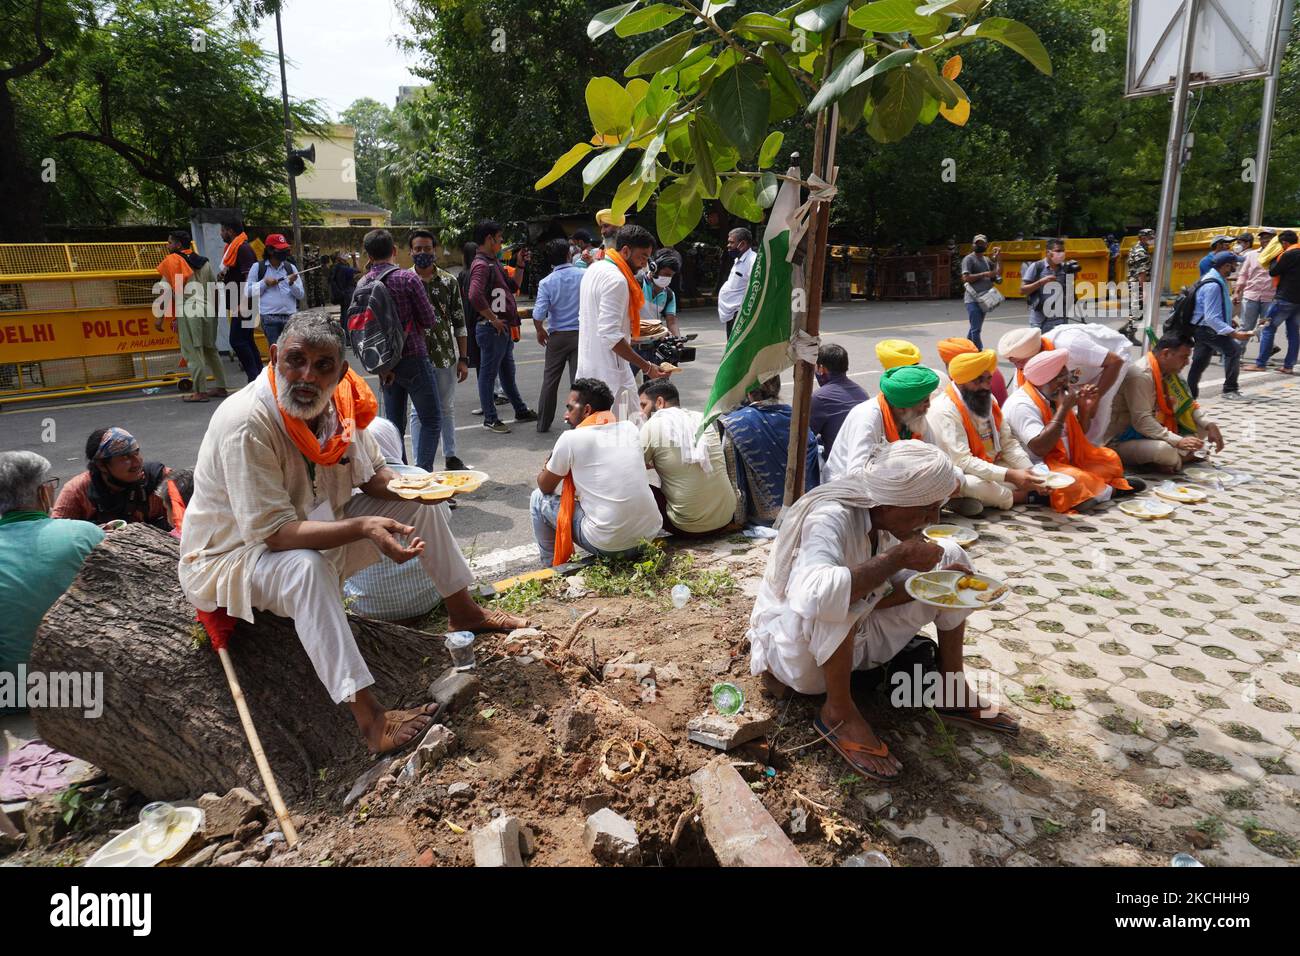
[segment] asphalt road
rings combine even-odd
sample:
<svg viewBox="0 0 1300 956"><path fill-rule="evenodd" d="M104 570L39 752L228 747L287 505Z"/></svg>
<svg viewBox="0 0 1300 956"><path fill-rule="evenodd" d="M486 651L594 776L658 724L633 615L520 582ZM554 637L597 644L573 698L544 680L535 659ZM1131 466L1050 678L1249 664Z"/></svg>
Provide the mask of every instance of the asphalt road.
<svg viewBox="0 0 1300 956"><path fill-rule="evenodd" d="M174 467L193 468L208 419L218 404L183 404L175 392L65 402L11 406L0 414L0 450L31 449L49 458L65 481L82 469L85 438L96 428L120 424L139 438L147 460L160 460ZM510 435L487 432L471 412L479 406L473 373L456 394L457 453L469 466L486 471L493 479L479 492L462 500L451 524L467 553L491 564L512 565L527 555L532 539L527 505L534 482L563 423L559 418L550 434L539 434L532 423L516 425ZM874 354L874 343L883 338L906 338L920 346L926 365L940 366L934 343L949 336L965 336L968 324L960 300L910 303L878 302L826 303L822 317L822 341L840 343L850 355L850 374L874 395L881 370ZM686 407L699 410L706 402L725 342L713 309L684 312L679 321L685 332L698 332L698 358L674 378ZM543 365L542 350L528 334L516 350L520 391L531 407L536 405ZM1005 331L1024 325L1027 315L1023 304L1012 299L987 321L982 338L990 348ZM1220 389L1222 369L1216 361L1203 378L1202 389L1210 394ZM227 362L228 382L239 383L243 375ZM792 372L784 374L783 396L791 396ZM508 425L514 420L509 406L501 406Z"/></svg>

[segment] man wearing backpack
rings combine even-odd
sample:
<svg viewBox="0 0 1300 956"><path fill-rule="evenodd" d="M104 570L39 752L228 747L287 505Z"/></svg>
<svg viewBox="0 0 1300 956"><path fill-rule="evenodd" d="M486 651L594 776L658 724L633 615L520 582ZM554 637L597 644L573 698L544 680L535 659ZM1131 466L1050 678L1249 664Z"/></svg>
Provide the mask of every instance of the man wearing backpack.
<svg viewBox="0 0 1300 956"><path fill-rule="evenodd" d="M353 300L353 311L369 300L367 286L379 282L386 291L406 336L400 359L386 371L380 372L385 417L394 424L400 435L404 436L407 419L408 399L414 406L420 422L418 445L413 451L416 466L427 471L433 470L441 430L441 409L434 370L427 352L425 335L438 321L422 281L414 272L399 268L395 262L396 249L391 233L384 229L373 229L365 235L363 245L370 263L367 273L358 284Z"/></svg>
<svg viewBox="0 0 1300 956"><path fill-rule="evenodd" d="M1211 267L1195 288L1195 306L1190 322L1194 345L1194 351L1188 378L1188 386L1193 398L1198 396L1200 379L1214 353L1224 356L1225 370L1223 397L1229 400L1246 401L1237 388L1242 347L1237 342L1251 339L1252 333L1235 329L1232 323L1231 289L1226 278L1241 261L1240 257L1229 251L1220 251L1214 255Z"/></svg>

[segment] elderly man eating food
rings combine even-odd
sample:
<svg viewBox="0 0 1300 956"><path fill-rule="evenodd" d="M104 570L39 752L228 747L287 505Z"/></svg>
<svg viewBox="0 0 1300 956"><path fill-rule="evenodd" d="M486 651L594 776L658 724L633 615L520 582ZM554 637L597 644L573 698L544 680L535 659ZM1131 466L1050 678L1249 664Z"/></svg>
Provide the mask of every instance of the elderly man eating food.
<svg viewBox="0 0 1300 956"><path fill-rule="evenodd" d="M1012 432L992 391L993 374L997 361L996 353L990 349L979 351L967 340L964 349L950 341L948 369L951 382L931 405L927 420L936 443L945 450L963 475L960 496L953 504L962 514L979 514L985 505L1005 510L1028 500L1029 493L1043 487L1043 478L1032 471L1033 464Z"/></svg>
<svg viewBox="0 0 1300 956"><path fill-rule="evenodd" d="M826 462L826 472L829 479L834 480L858 472L873 449L879 444L915 438L927 442L931 440L926 423L926 416L930 406L930 397L940 384L939 375L931 369L915 364L891 366L881 377L878 393L875 398L857 405L846 417Z"/></svg>
<svg viewBox="0 0 1300 956"><path fill-rule="evenodd" d="M206 626L233 626L232 617L253 623L255 609L290 618L319 678L335 703L347 702L370 751L380 753L404 746L430 725L435 704L407 711L385 711L369 689L374 681L357 647L342 604L341 581L386 556L399 564L418 559L446 605L452 630L486 631L509 630L527 623L518 617L480 608L467 591L474 578L449 528L443 510L430 501L404 499L387 487L396 476L366 429L377 413L374 394L344 361L342 329L321 310L295 314L284 327L261 375L222 405L212 418L201 445L181 540L180 584Z"/></svg>
<svg viewBox="0 0 1300 956"><path fill-rule="evenodd" d="M979 697L964 680L962 647L969 608L940 608L913 600L903 586L911 574L941 568L970 569L969 558L955 543L933 544L919 535L922 528L937 520L940 507L959 487L962 476L941 449L913 439L876 447L861 471L805 494L785 515L750 620L751 672L804 694L826 694L814 728L861 776L887 781L897 778L902 767L857 708L850 691L850 673L888 663L926 624L936 625L944 706L936 708L941 717L1008 734L1018 733L1018 722Z"/></svg>
<svg viewBox="0 0 1300 956"><path fill-rule="evenodd" d="M1060 514L1109 500L1114 492L1131 493L1144 487L1136 487L1125 479L1122 462L1114 450L1093 445L1087 438L1075 412L1080 399L1080 390L1070 382L1069 356L1065 349L1041 352L1026 363L1023 370L1025 382L1008 400L1004 413L1013 433L1036 464L1044 462L1050 471L1071 476L1072 484L1051 490L1051 505Z"/></svg>

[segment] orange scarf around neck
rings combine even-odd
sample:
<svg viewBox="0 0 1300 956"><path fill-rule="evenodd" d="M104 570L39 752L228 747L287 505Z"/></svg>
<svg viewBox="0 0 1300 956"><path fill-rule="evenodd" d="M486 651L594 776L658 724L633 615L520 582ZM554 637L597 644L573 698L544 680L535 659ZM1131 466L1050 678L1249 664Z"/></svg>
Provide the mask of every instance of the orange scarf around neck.
<svg viewBox="0 0 1300 956"><path fill-rule="evenodd" d="M289 437L301 453L311 462L325 466L337 465L354 441L356 431L367 427L377 415L378 405L374 394L365 381L349 369L334 391L332 400L341 428L340 433L333 435L322 445L306 421L288 414L279 406L277 384L273 365L267 365L268 380L273 396L277 396L277 406Z"/></svg>
<svg viewBox="0 0 1300 956"><path fill-rule="evenodd" d="M640 284L636 281L633 273L628 264L616 250L607 250L605 258L617 266L627 283L629 292L630 338L635 339L640 337L641 312L645 305L645 296Z"/></svg>
<svg viewBox="0 0 1300 956"><path fill-rule="evenodd" d="M1027 382L1022 369L1018 368L1016 374L1017 387L1023 387ZM1046 340L1042 340L1040 351L1054 351L1055 347L1052 343Z"/></svg>
<svg viewBox="0 0 1300 956"><path fill-rule="evenodd" d="M983 441L975 427L967 406L960 396L956 387L950 383L947 389L948 395L960 413L971 453L980 458L991 463L995 458L985 451ZM991 405L995 432L1000 433L1003 423L1003 416L999 405L996 399L992 399Z"/></svg>
<svg viewBox="0 0 1300 956"><path fill-rule="evenodd" d="M892 408L882 393L878 393L876 400L881 413L887 441L891 443L901 440L901 432L893 413ZM916 437L908 428L908 438Z"/></svg>
<svg viewBox="0 0 1300 956"><path fill-rule="evenodd" d="M1168 430L1176 434L1180 434L1177 418L1169 403L1163 379L1163 374L1153 351L1149 351L1146 355L1152 376L1157 407L1161 424Z"/></svg>
<svg viewBox="0 0 1300 956"><path fill-rule="evenodd" d="M572 530L572 522L576 507L576 487L571 470L563 479L560 508L558 512L555 545L552 566L557 567L567 562L572 556L574 549ZM607 410L590 414L576 427L579 428L616 423L617 419L613 412Z"/></svg>
<svg viewBox="0 0 1300 956"><path fill-rule="evenodd" d="M235 264L239 248L247 241L247 233L241 232L229 242L223 254L222 263L224 267L230 267Z"/></svg>
<svg viewBox="0 0 1300 956"><path fill-rule="evenodd" d="M1100 494L1107 485L1117 490L1131 490L1123 475L1123 466L1117 452L1110 448L1093 446L1088 440L1075 412L1071 411L1067 416L1064 441L1060 441L1044 459L1051 471L1069 474L1075 478L1075 484L1051 491L1052 508L1059 513L1070 513L1076 506ZM1044 423L1050 422L1052 414L1049 404L1036 387L1029 382L1024 387L1040 412ZM1065 446L1068 441L1068 453Z"/></svg>

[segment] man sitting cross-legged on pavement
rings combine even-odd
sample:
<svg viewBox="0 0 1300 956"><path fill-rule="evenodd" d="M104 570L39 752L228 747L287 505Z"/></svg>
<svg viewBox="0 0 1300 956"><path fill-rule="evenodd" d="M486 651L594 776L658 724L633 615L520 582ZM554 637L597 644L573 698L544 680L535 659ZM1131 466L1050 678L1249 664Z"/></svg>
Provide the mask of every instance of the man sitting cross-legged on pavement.
<svg viewBox="0 0 1300 956"><path fill-rule="evenodd" d="M926 625L934 623L938 638L938 666L945 680L940 716L1004 733L1018 733L1018 722L978 698L964 681L962 647L969 608L942 609L912 600L904 585L911 573L942 568L971 568L965 552L952 542L937 546L920 536L920 529L937 520L940 507L958 489L962 476L940 448L914 439L877 446L861 472L824 485L802 497L785 515L750 620L751 672L801 693L827 695L814 727L858 773L875 780L894 780L902 768L859 711L851 695L850 672L886 664Z"/></svg>
<svg viewBox="0 0 1300 956"><path fill-rule="evenodd" d="M743 511L738 515L740 498L728 475L722 445L716 428L711 425L696 439L702 417L700 413L681 409L678 389L665 379L642 383L639 389L641 411L646 420L639 430L646 468L655 470L662 486L651 489L663 517L663 527L671 534L690 537L711 534L737 525L743 518Z"/></svg>
<svg viewBox="0 0 1300 956"><path fill-rule="evenodd" d="M593 555L611 557L637 552L642 541L656 536L661 530L661 517L648 483L637 426L629 421L619 421L611 410L614 399L607 384L597 379L578 378L566 400L565 422L572 428L560 436L539 476L530 503L533 532L543 564L556 567L571 559L575 543Z"/></svg>
<svg viewBox="0 0 1300 956"><path fill-rule="evenodd" d="M931 441L926 421L931 395L939 386L939 375L931 369L915 364L890 367L880 379L879 392L875 398L856 406L846 417L826 462L828 480L834 480L859 472L872 450L879 444L914 438L923 441Z"/></svg>
<svg viewBox="0 0 1300 956"><path fill-rule="evenodd" d="M1119 396L1113 406L1107 436L1110 445L1120 456L1125 466L1135 468L1152 464L1165 473L1176 474L1204 445L1207 437L1220 452L1225 444L1218 426L1205 420L1186 383L1179 374L1190 361L1192 342L1173 334L1161 338L1143 360L1130 366Z"/></svg>
<svg viewBox="0 0 1300 956"><path fill-rule="evenodd" d="M290 617L319 678L335 703L347 702L370 749L380 753L401 747L427 728L437 707L385 712L369 689L374 681L357 647L343 607L340 581L385 556L399 563L418 558L444 601L452 630L509 630L527 623L520 618L480 608L467 591L474 578L450 531L443 510L430 503L403 499L387 488L394 478L373 438L364 431L377 414L373 393L345 362L343 330L320 310L293 315L271 349L269 365L255 381L222 404L211 420L201 445L180 545L179 579L187 598L202 614L253 621L255 609Z"/></svg>
<svg viewBox="0 0 1300 956"><path fill-rule="evenodd" d="M992 349L977 351L973 343L963 340L969 348L953 354L948 365L950 384L931 405L927 420L936 442L963 473L961 495L955 504L960 513L975 515L986 505L1006 510L1027 500L1030 492L1043 487L1043 478L1031 471L1032 463L1013 433L992 393L992 374L998 360ZM960 347L950 344L953 351Z"/></svg>
<svg viewBox="0 0 1300 956"><path fill-rule="evenodd" d="M1080 506L1089 506L1109 500L1114 492L1130 493L1146 486L1142 482L1138 488L1124 478L1122 461L1113 449L1094 446L1087 438L1075 412L1081 391L1070 382L1069 353L1062 349L1041 352L1026 362L1023 371L1025 382L1008 400L1004 413L1013 433L1035 463L1044 462L1052 472L1064 473L1076 479L1072 485L1050 491L1051 505L1059 513L1071 513Z"/></svg>

